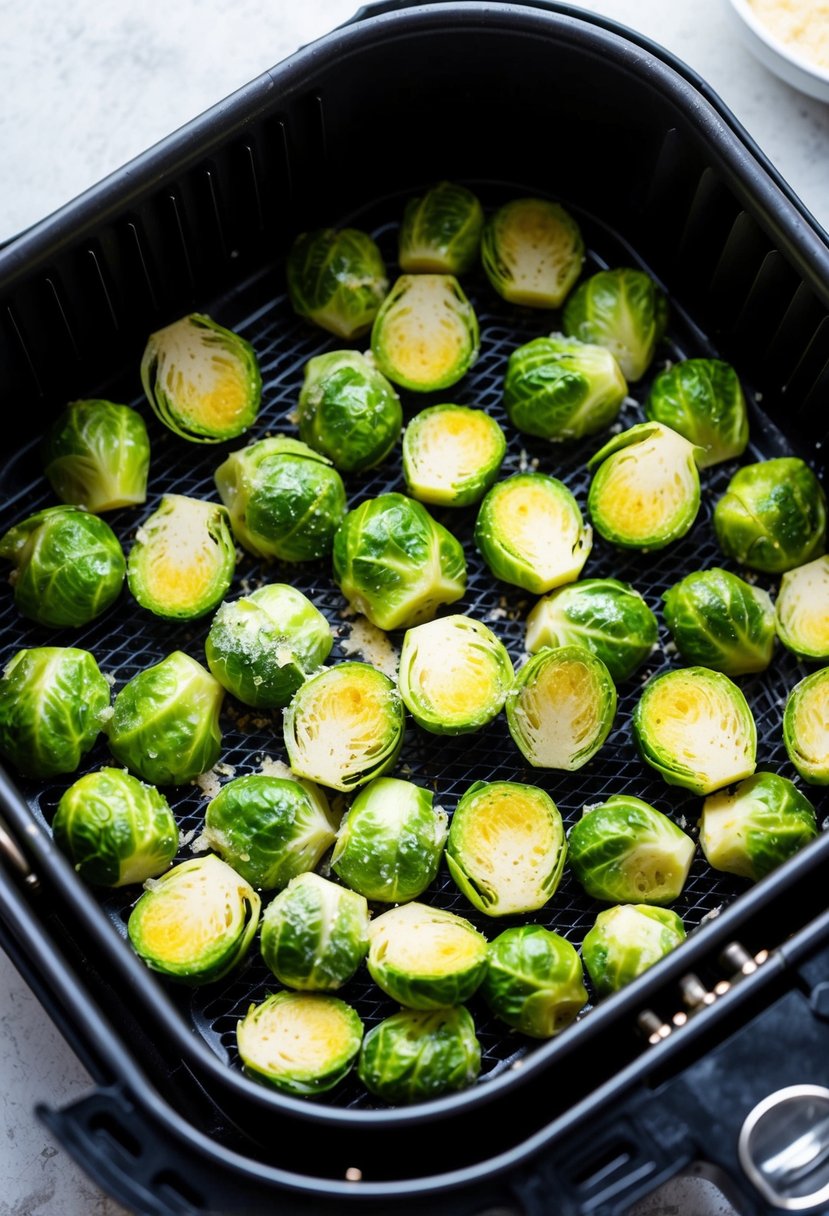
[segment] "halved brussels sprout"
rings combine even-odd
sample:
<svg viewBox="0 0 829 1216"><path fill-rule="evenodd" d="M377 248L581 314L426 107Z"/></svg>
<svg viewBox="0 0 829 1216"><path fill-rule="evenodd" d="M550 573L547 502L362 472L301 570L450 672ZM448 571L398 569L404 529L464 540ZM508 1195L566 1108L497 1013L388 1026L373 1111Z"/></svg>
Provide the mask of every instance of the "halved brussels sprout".
<svg viewBox="0 0 829 1216"><path fill-rule="evenodd" d="M129 938L135 950L149 967L171 978L198 985L218 980L243 960L251 944L259 922L260 898L248 884L218 857L209 855L179 863L159 878L149 880L146 891L132 909L127 926Z"/></svg>
<svg viewBox="0 0 829 1216"><path fill-rule="evenodd" d="M488 968L481 986L481 995L499 1019L528 1036L541 1039L553 1037L572 1024L588 999L583 980L582 965L575 948L561 936L539 925L530 924L506 929L489 944Z"/></svg>
<svg viewBox="0 0 829 1216"><path fill-rule="evenodd" d="M652 679L646 686L633 714L633 733L642 758L668 782L704 796L752 774L756 766L756 725L743 693L726 675L700 666L669 671Z"/></svg>
<svg viewBox="0 0 829 1216"><path fill-rule="evenodd" d="M182 438L198 443L215 443L239 436L251 426L257 416L261 400L261 376L254 348L245 339L203 314L193 313L150 335L141 361L141 380L148 402L163 424Z"/></svg>
<svg viewBox="0 0 829 1216"><path fill-rule="evenodd" d="M351 228L338 230L326 228L300 234L293 243L287 258L286 271L289 295L294 311L322 328L346 340L356 338L369 330L388 288L385 266L377 245L367 233Z"/></svg>
<svg viewBox="0 0 829 1216"><path fill-rule="evenodd" d="M202 616L219 604L232 582L236 560L235 544L231 534L227 509L216 504L176 494L162 496L161 506L139 527L127 564L127 575L130 591L141 606L161 618L190 619Z"/></svg>
<svg viewBox="0 0 829 1216"><path fill-rule="evenodd" d="M374 467L386 458L398 440L402 425L402 409L399 398L393 387L368 358L356 351L342 350L315 356L306 365L298 406L298 426L301 440L328 458L342 472L359 472Z"/></svg>
<svg viewBox="0 0 829 1216"><path fill-rule="evenodd" d="M782 457L743 466L733 475L725 492L714 508L713 525L721 549L727 556L752 569L770 573L782 573L812 560L823 552L826 533L826 501L823 489L813 471L798 457Z"/></svg>
<svg viewBox="0 0 829 1216"><path fill-rule="evenodd" d="M314 868L335 839L338 821L330 810L325 795L311 784L262 774L249 774L227 782L207 806L204 837L208 844L251 885L267 890L284 888L295 875Z"/></svg>
<svg viewBox="0 0 829 1216"><path fill-rule="evenodd" d="M384 301L374 321L371 338L372 353L379 369L393 383L416 392L429 392L449 387L461 379L477 359L479 348L479 328L474 310L455 276L440 274L400 275Z"/></svg>
<svg viewBox="0 0 829 1216"><path fill-rule="evenodd" d="M458 887L477 909L492 917L534 911L545 905L556 891L561 878L567 850L561 816L553 800L542 790L534 786L502 781L492 783L476 782L462 796L453 815L446 852L449 870Z"/></svg>
<svg viewBox="0 0 829 1216"><path fill-rule="evenodd" d="M222 739L219 718L224 692L220 684L196 661L181 651L174 651L163 660L132 677L116 696L111 717L105 727L112 755L135 774L155 785L181 784L210 769L220 757Z"/></svg>
<svg viewBox="0 0 829 1216"><path fill-rule="evenodd" d="M13 563L16 568L13 578L15 604L22 615L42 625L58 627L80 627L100 616L118 597L126 572L126 563L120 543L108 524L97 516L73 506L59 506L40 511L14 526L0 540L0 557Z"/></svg>
<svg viewBox="0 0 829 1216"><path fill-rule="evenodd" d="M480 1071L481 1048L475 1033L474 1022L467 1009L463 1006L432 1011L403 1010L387 1018L368 1032L364 1039L358 1066L359 1077L370 1093L392 1104L409 1103L433 1098L466 1088L476 1080Z"/></svg>
<svg viewBox="0 0 829 1216"><path fill-rule="evenodd" d="M157 877L169 868L177 852L179 841L177 825L166 799L153 787L145 784L121 770L106 767L81 777L66 790L59 801L52 827L55 843L70 859L81 878L93 885L119 887Z"/></svg>
<svg viewBox="0 0 829 1216"><path fill-rule="evenodd" d="M783 721L783 735L787 753L792 764L803 779L810 784L829 785L829 668L823 668L802 680L791 690L786 702Z"/></svg>
<svg viewBox="0 0 829 1216"><path fill-rule="evenodd" d="M284 739L292 770L302 776L328 787L346 792L355 789L388 771L394 764L402 746L406 714L398 692L390 678L366 663L344 662L311 677L298 689L284 715Z"/></svg>
<svg viewBox="0 0 829 1216"><path fill-rule="evenodd" d="M495 577L539 595L578 578L592 548L592 529L585 525L578 503L564 483L544 473L516 473L493 486L481 504L474 530L475 543Z"/></svg>
<svg viewBox="0 0 829 1216"><path fill-rule="evenodd" d="M777 635L784 646L802 658L821 661L829 660L829 557L825 556L782 574L775 612L775 623Z"/></svg>
<svg viewBox="0 0 829 1216"><path fill-rule="evenodd" d="M514 350L509 358L504 385L504 404L511 422L521 431L555 442L582 438L600 431L615 421L627 393L627 384L613 354L604 347L553 334L549 337L536 338Z"/></svg>
<svg viewBox="0 0 829 1216"><path fill-rule="evenodd" d="M513 687L506 699L506 714L510 734L527 761L534 767L574 771L584 766L601 748L612 728L617 702L616 690L605 664L590 651L580 646L565 646L553 649L544 649L532 657L518 673Z"/></svg>
<svg viewBox="0 0 829 1216"><path fill-rule="evenodd" d="M733 676L765 670L772 658L775 634L773 605L768 593L720 567L691 573L663 594L665 620L679 652L687 662L709 667Z"/></svg>
<svg viewBox="0 0 829 1216"><path fill-rule="evenodd" d="M230 455L216 470L215 481L220 497L229 511L231 526L238 543L255 556L297 562L322 558L330 553L335 530L346 512L346 497L342 479L329 460L298 440L281 435L260 440Z"/></svg>
<svg viewBox="0 0 829 1216"><path fill-rule="evenodd" d="M459 599L466 590L466 563L461 543L419 503L404 495L391 492L366 501L347 513L334 537L333 554L334 578L350 605L382 630L408 628L434 618L439 607Z"/></svg>
<svg viewBox="0 0 829 1216"><path fill-rule="evenodd" d="M588 506L593 524L602 537L613 544L646 552L662 548L685 535L694 524L700 504L700 479L695 458L697 449L680 435L659 423L640 423L614 437L591 458L587 466L595 470L588 494Z"/></svg>
<svg viewBox="0 0 829 1216"><path fill-rule="evenodd" d="M513 667L505 646L485 624L461 614L440 618L407 631L401 648L398 686L405 705L417 723L426 730L439 734L461 734L477 730L493 720L501 710L514 677Z"/></svg>
<svg viewBox="0 0 829 1216"><path fill-rule="evenodd" d="M91 749L103 727L103 719L110 702L110 685L100 671L92 654L77 648L41 647L16 651L7 665L0 680L0 753L24 776L46 778L76 770L83 756Z"/></svg>
<svg viewBox="0 0 829 1216"><path fill-rule="evenodd" d="M732 790L723 790L705 799L700 820L700 844L707 860L714 869L742 876L757 881L795 854L818 834L814 807L792 782L774 773L760 772L742 781Z"/></svg>
<svg viewBox="0 0 829 1216"><path fill-rule="evenodd" d="M660 422L682 435L699 448L697 463L700 468L706 468L741 455L747 446L749 433L746 403L737 374L731 365L719 359L693 358L675 364L658 375L654 380L645 404L645 414L648 419Z"/></svg>
<svg viewBox="0 0 829 1216"><path fill-rule="evenodd" d="M268 968L283 985L306 991L334 991L353 976L368 951L369 917L367 900L356 892L340 886L312 872L298 874L272 901L264 913L261 932L261 954Z"/></svg>
<svg viewBox="0 0 829 1216"><path fill-rule="evenodd" d="M465 506L478 501L496 479L506 452L506 440L502 429L496 420L482 410L451 404L441 404L423 410L410 421L403 435L403 470L408 492L419 501L445 506Z"/></svg>
<svg viewBox="0 0 829 1216"><path fill-rule="evenodd" d="M216 614L205 642L207 663L213 675L225 689L246 705L263 708L284 707L308 675L324 663L334 645L331 628L322 613L298 590L287 584L274 583L266 585L235 601L222 603Z"/></svg>
<svg viewBox="0 0 829 1216"><path fill-rule="evenodd" d="M406 205L399 235L399 265L404 272L460 274L471 269L477 260L484 221L483 209L477 197L465 187L445 180L429 188L424 195L410 200Z"/></svg>
<svg viewBox="0 0 829 1216"><path fill-rule="evenodd" d="M582 816L570 829L568 843L570 864L577 879L590 897L615 903L669 904L679 897L686 881L695 852L695 842L664 814L646 802L629 795L614 795L601 804L585 807Z"/></svg>
<svg viewBox="0 0 829 1216"><path fill-rule="evenodd" d="M383 913L371 921L369 931L368 969L375 982L394 1000L411 1009L439 1009L462 1003L474 993L483 978L487 964L487 939L467 920L453 913L416 902L408 902Z"/></svg>
<svg viewBox="0 0 829 1216"><path fill-rule="evenodd" d="M364 1026L355 1010L337 997L322 994L281 991L266 997L260 1005L251 1004L245 1017L237 1023L237 1046L246 1074L292 1095L311 1096L333 1089L349 1072L359 1052Z"/></svg>
<svg viewBox="0 0 829 1216"><path fill-rule="evenodd" d="M60 501L98 513L143 503L146 497L150 447L146 426L140 414L130 407L99 399L71 401L52 425L45 440L43 454L45 474Z"/></svg>
<svg viewBox="0 0 829 1216"><path fill-rule="evenodd" d="M526 621L526 649L531 655L546 647L581 646L593 652L605 664L615 684L626 679L651 655L658 636L657 619L640 594L629 584L613 579L587 579L559 588L540 600L531 611Z"/></svg>
<svg viewBox="0 0 829 1216"><path fill-rule="evenodd" d="M340 826L330 866L348 886L374 902L401 903L414 899L424 891L435 878L447 835L447 814L442 808L434 807L432 792L407 781L394 778L377 778L356 796Z"/></svg>
<svg viewBox="0 0 829 1216"><path fill-rule="evenodd" d="M642 904L624 904L601 911L584 939L582 950L583 962L597 995L603 997L620 990L639 976L682 943L686 935L682 919L673 910Z"/></svg>
<svg viewBox="0 0 829 1216"><path fill-rule="evenodd" d="M621 268L599 271L581 284L568 300L563 313L563 328L566 335L603 346L612 351L628 383L639 380L648 368L667 326L668 306L663 292L647 274L636 269Z"/></svg>
<svg viewBox="0 0 829 1216"><path fill-rule="evenodd" d="M578 224L560 204L539 198L520 198L503 205L488 219L483 232L481 250L483 268L493 288L507 301L519 305L546 309L559 307L578 278L584 259L584 243Z"/></svg>

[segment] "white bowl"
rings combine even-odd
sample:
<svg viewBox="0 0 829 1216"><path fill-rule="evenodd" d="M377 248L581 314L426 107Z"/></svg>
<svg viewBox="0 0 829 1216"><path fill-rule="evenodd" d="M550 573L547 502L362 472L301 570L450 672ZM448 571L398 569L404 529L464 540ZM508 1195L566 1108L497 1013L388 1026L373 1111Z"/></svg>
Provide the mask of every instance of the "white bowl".
<svg viewBox="0 0 829 1216"><path fill-rule="evenodd" d="M748 49L773 73L798 90L822 101L829 102L829 70L819 66L774 37L765 24L760 20L747 0L729 0L729 8L736 18Z"/></svg>

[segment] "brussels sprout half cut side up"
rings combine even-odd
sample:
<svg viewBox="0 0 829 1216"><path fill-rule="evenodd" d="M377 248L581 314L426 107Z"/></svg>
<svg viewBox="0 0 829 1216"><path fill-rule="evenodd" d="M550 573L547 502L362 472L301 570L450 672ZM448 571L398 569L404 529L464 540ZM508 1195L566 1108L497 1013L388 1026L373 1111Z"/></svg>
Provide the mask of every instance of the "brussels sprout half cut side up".
<svg viewBox="0 0 829 1216"><path fill-rule="evenodd" d="M773 606L768 593L725 570L715 567L688 575L663 594L665 620L679 652L687 662L699 664L734 676L765 670L772 659L775 635Z"/></svg>
<svg viewBox="0 0 829 1216"><path fill-rule="evenodd" d="M695 843L665 815L644 801L631 796L615 795L602 804L585 807L581 818L570 829L568 843L570 864L577 879L590 897L614 903L668 904L680 897L695 853Z"/></svg>
<svg viewBox="0 0 829 1216"><path fill-rule="evenodd" d="M370 1093L392 1104L401 1104L427 1100L468 1087L476 1080L480 1072L481 1050L471 1015L464 1006L427 1011L402 1010L384 1020L365 1035L357 1070L360 1079Z"/></svg>
<svg viewBox="0 0 829 1216"><path fill-rule="evenodd" d="M584 261L584 243L578 224L560 204L541 198L522 198L506 203L490 217L484 227L481 250L483 268L494 290L511 304L546 309L559 307L578 278Z"/></svg>
<svg viewBox="0 0 829 1216"><path fill-rule="evenodd" d="M224 692L220 684L197 661L177 650L157 664L138 673L118 693L113 704L113 713L105 727L112 755L135 775L155 785L181 784L210 769L219 760L222 739L219 718Z"/></svg>
<svg viewBox="0 0 829 1216"><path fill-rule="evenodd" d="M554 649L544 649L532 657L519 672L506 701L506 712L509 731L518 748L533 767L575 771L584 766L601 748L613 725L617 702L616 690L605 664L590 651L580 646L567 646Z"/></svg>
<svg viewBox="0 0 829 1216"><path fill-rule="evenodd" d="M154 788L141 782L122 770L107 767L81 777L62 794L52 826L54 839L60 849L72 862L76 871L84 881L94 885L114 888L144 881L162 874L171 865L179 846L178 827L166 799Z"/></svg>
<svg viewBox="0 0 829 1216"><path fill-rule="evenodd" d="M700 480L695 458L696 448L680 435L659 423L640 423L610 440L588 463L588 467L595 470L588 494L588 507L594 527L604 539L618 546L645 551L660 549L685 535L694 524L700 504Z"/></svg>
<svg viewBox="0 0 829 1216"><path fill-rule="evenodd" d="M826 501L824 492L815 474L800 458L782 457L743 466L733 475L725 492L714 508L713 523L718 542L725 555L752 569L769 573L783 573L812 560L823 553L826 534Z"/></svg>
<svg viewBox="0 0 829 1216"><path fill-rule="evenodd" d="M292 770L300 775L330 788L346 792L354 789L385 773L394 765L403 743L405 712L397 689L387 676L365 663L343 662L310 678L299 688L284 715L284 739Z"/></svg>
<svg viewBox="0 0 829 1216"><path fill-rule="evenodd" d="M640 594L628 584L614 579L586 579L555 590L537 603L528 616L526 626L526 650L533 655L545 647L581 646L593 652L606 666L615 684L626 679L651 655L658 638L658 621Z"/></svg>
<svg viewBox="0 0 829 1216"><path fill-rule="evenodd" d="M786 702L783 720L783 737L788 756L798 773L807 783L817 785L829 785L829 668L823 668L802 680L791 690Z"/></svg>
<svg viewBox="0 0 829 1216"><path fill-rule="evenodd" d="M160 618L193 619L204 615L219 604L230 586L235 569L236 553L226 507L176 494L168 494L163 497L159 508L139 528L127 562L127 575L130 591L141 606Z"/></svg>
<svg viewBox="0 0 829 1216"><path fill-rule="evenodd" d="M706 795L752 774L756 766L757 731L755 723L743 693L728 677L717 671L697 666L670 671L654 678L647 684L633 714L633 733L642 758L671 785L680 786L700 795Z"/></svg>
<svg viewBox="0 0 829 1216"><path fill-rule="evenodd" d="M475 543L489 568L496 578L539 595L578 578L592 547L592 529L585 525L579 506L569 489L559 479L540 473L518 473L496 484L486 495L479 511L474 530Z"/></svg>
<svg viewBox="0 0 829 1216"><path fill-rule="evenodd" d="M624 904L601 911L584 939L582 950L583 962L597 995L605 997L623 988L672 951L686 939L682 919L673 910L642 904Z"/></svg>
<svg viewBox="0 0 829 1216"><path fill-rule="evenodd" d="M207 663L213 675L225 689L246 705L259 708L284 707L308 675L324 663L332 648L333 636L326 618L300 591L287 584L274 583L264 586L235 601L223 603L217 612L205 642Z"/></svg>
<svg viewBox="0 0 829 1216"><path fill-rule="evenodd" d="M369 919L368 906L364 896L310 872L297 875L271 902L264 913L261 934L261 952L266 965L284 986L307 991L332 991L338 989L353 976L368 951Z"/></svg>
<svg viewBox="0 0 829 1216"><path fill-rule="evenodd" d="M248 774L228 782L208 805L205 816L204 840L251 885L265 890L282 889L297 875L316 866L335 838L337 824L323 792L309 783L260 774Z"/></svg>
<svg viewBox="0 0 829 1216"><path fill-rule="evenodd" d="M741 455L747 446L749 432L745 399L735 370L726 362L715 359L696 358L679 362L658 375L654 380L645 404L645 414L648 419L662 423L680 434L700 449L696 456L699 468L706 468Z"/></svg>
<svg viewBox="0 0 829 1216"><path fill-rule="evenodd" d="M51 426L43 450L44 473L60 501L98 513L145 502L150 454L150 444L144 420L137 411L127 406L100 399L72 401Z"/></svg>
<svg viewBox="0 0 829 1216"><path fill-rule="evenodd" d="M442 808L434 807L432 792L405 780L381 777L373 781L358 794L341 823L330 865L343 882L366 898L376 902L401 903L414 899L428 887L437 873L447 834L447 814Z"/></svg>
<svg viewBox="0 0 829 1216"><path fill-rule="evenodd" d="M785 647L802 658L824 662L829 660L829 557L824 556L785 573L781 579L775 611L775 623L777 635Z"/></svg>
<svg viewBox="0 0 829 1216"><path fill-rule="evenodd" d="M418 502L399 493L386 493L365 501L346 515L334 538L333 555L334 578L351 606L380 628L386 630L411 627L433 619L441 605L452 603L464 594L466 587L466 563L461 543Z"/></svg>
<svg viewBox="0 0 829 1216"><path fill-rule="evenodd" d="M363 1025L356 1011L340 999L329 995L281 991L269 996L259 1005L251 1005L245 1017L237 1023L237 1047L246 1073L254 1079L268 1084L291 1095L311 1096L331 1090L348 1074L359 1052L363 1034Z"/></svg>
<svg viewBox="0 0 829 1216"><path fill-rule="evenodd" d="M501 710L514 677L512 664L505 646L486 625L467 616L454 615L440 618L407 631L401 648L398 684L404 703L420 727L437 734L461 734L477 730L489 723Z"/></svg>
<svg viewBox="0 0 829 1216"><path fill-rule="evenodd" d="M660 288L642 271L626 268L600 271L589 278L568 298L563 315L563 328L566 335L603 346L612 351L628 383L639 380L650 365L667 325L668 309L666 298Z"/></svg>
<svg viewBox="0 0 829 1216"><path fill-rule="evenodd" d="M0 754L24 776L43 779L75 771L84 755L92 748L102 728L110 703L110 687L91 653L77 648L42 647L17 651L7 665L0 680Z"/></svg>
<svg viewBox="0 0 829 1216"><path fill-rule="evenodd" d="M627 384L613 354L605 348L555 334L547 338L536 338L515 350L509 357L504 386L504 404L511 422L521 431L555 442L577 439L599 432L615 421L627 393Z"/></svg>
<svg viewBox="0 0 829 1216"><path fill-rule="evenodd" d="M451 404L442 404L423 410L410 421L403 435L403 470L408 492L419 501L444 506L465 506L477 502L496 479L506 452L505 434L497 421L482 410Z"/></svg>
<svg viewBox="0 0 829 1216"><path fill-rule="evenodd" d="M232 530L239 544L254 556L278 559L287 562L300 562L325 557L330 553L335 530L345 514L346 498L342 479L329 460L298 440L281 436L262 439L230 455L216 470L215 482L222 501L229 511Z"/></svg>
<svg viewBox="0 0 829 1216"><path fill-rule="evenodd" d="M399 438L402 426L402 409L399 398L393 387L368 358L358 352L346 350L327 353L311 359L306 365L298 406L298 421L301 440L326 457L342 472L360 472L375 466L387 457Z"/></svg>
<svg viewBox="0 0 829 1216"><path fill-rule="evenodd" d="M485 973L487 962L487 939L467 920L453 913L416 902L407 902L372 918L369 929L368 970L379 987L394 1000L410 1009L439 1009L463 1003L476 991Z"/></svg>
<svg viewBox="0 0 829 1216"><path fill-rule="evenodd" d="M452 275L421 274L400 276L396 281L377 314L372 328L371 343L372 354L382 374L395 384L416 392L430 392L446 388L458 382L476 361L479 351L479 328L474 310L456 278Z"/></svg>
<svg viewBox="0 0 829 1216"><path fill-rule="evenodd" d="M429 189L421 196L408 201L405 209L399 235L399 266L406 273L442 273L456 275L470 270L477 261L484 222L483 209L477 197L466 187L443 180Z"/></svg>
<svg viewBox="0 0 829 1216"><path fill-rule="evenodd" d="M247 430L257 417L261 399L261 375L253 347L242 337L203 314L193 313L152 334L148 340L141 362L141 380L148 401L161 422L180 437L197 443L216 443L238 436Z"/></svg>
<svg viewBox="0 0 829 1216"><path fill-rule="evenodd" d="M126 572L126 563L120 543L109 525L97 516L73 506L59 506L40 511L13 527L0 538L0 558L10 561L16 568L14 583L15 604L22 615L39 624L54 627L81 627L101 615L118 597Z"/></svg>
<svg viewBox="0 0 829 1216"><path fill-rule="evenodd" d="M506 929L489 944L488 968L481 986L481 995L498 1018L527 1036L539 1039L551 1038L572 1024L589 999L583 980L582 964L574 947L561 936L539 925L525 925Z"/></svg>
<svg viewBox="0 0 829 1216"><path fill-rule="evenodd" d="M207 984L224 976L245 957L259 924L260 898L247 883L219 858L209 855L180 863L150 884L133 909L128 922L128 936L135 950L149 967L171 978L195 985Z"/></svg>
<svg viewBox="0 0 829 1216"><path fill-rule="evenodd" d="M368 332L389 286L385 268L377 243L366 233L352 228L338 230L327 228L299 234L289 252L286 267L287 282L291 304L297 314L341 338L350 340Z"/></svg>
<svg viewBox="0 0 829 1216"><path fill-rule="evenodd" d="M537 787L509 782L476 782L460 799L452 819L446 853L449 870L459 889L479 911L493 917L533 911L543 907L555 893L561 878L566 856L566 841L560 813L550 796Z"/></svg>
<svg viewBox="0 0 829 1216"><path fill-rule="evenodd" d="M760 772L742 781L733 789L723 790L704 799L700 824L700 843L706 859L714 869L738 875L756 881L772 871L816 837L817 827L814 807L790 780L773 773Z"/></svg>

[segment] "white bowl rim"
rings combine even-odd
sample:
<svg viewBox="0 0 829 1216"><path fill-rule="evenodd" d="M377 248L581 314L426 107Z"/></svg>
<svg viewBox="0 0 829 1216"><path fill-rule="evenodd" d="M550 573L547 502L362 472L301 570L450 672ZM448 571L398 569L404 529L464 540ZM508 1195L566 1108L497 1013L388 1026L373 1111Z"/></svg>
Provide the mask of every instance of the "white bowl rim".
<svg viewBox="0 0 829 1216"><path fill-rule="evenodd" d="M757 16L749 0L728 0L737 14L760 40L772 51L819 82L829 84L829 68L822 68L812 60L792 50L784 43L770 34L768 28Z"/></svg>

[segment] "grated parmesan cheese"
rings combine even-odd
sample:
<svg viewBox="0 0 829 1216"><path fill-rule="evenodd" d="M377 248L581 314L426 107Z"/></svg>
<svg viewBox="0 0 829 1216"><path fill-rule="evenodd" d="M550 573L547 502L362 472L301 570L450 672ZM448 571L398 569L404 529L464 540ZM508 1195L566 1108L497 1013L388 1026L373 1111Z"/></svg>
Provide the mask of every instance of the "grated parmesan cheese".
<svg viewBox="0 0 829 1216"><path fill-rule="evenodd" d="M784 45L787 50L820 68L829 69L829 0L748 0L753 12L772 37Z"/></svg>

